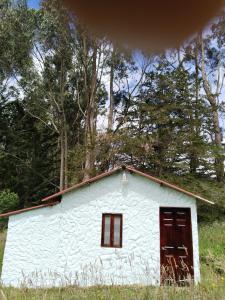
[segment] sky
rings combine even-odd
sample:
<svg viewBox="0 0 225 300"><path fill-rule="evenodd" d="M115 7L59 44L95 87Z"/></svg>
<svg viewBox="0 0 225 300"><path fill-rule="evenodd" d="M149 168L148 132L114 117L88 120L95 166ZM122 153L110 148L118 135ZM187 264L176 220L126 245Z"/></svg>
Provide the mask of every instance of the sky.
<svg viewBox="0 0 225 300"><path fill-rule="evenodd" d="M28 0L27 3L28 1L28 6L32 8L38 8L39 6L39 0Z"/></svg>

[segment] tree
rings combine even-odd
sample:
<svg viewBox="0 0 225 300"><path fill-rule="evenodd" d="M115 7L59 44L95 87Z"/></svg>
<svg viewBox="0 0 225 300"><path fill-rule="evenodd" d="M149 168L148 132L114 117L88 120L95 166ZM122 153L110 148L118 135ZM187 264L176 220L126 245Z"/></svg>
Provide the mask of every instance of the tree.
<svg viewBox="0 0 225 300"><path fill-rule="evenodd" d="M19 195L19 207L28 206L39 202L42 197L67 187L82 180L86 180L98 173L125 163L150 171L162 177L166 174L173 174L208 177L216 174L218 182L223 180L223 155L220 119L224 108L222 102L224 74L224 16L216 20L206 35L199 36L178 49L171 50L159 55L148 56L137 51L128 52L104 38L95 36L56 0L42 0L40 9L35 11L28 8L23 0L13 2L6 0L2 2L0 33L0 190L10 190Z"/></svg>
<svg viewBox="0 0 225 300"><path fill-rule="evenodd" d="M107 43L103 40L98 39L88 33L86 28L82 24L78 24L77 31L78 36L77 39L77 67L80 78L78 88L77 100L79 104L82 103L82 109L80 106L80 109L84 117L84 144L85 150L84 173L84 178L85 180L91 177L95 172L94 168L96 155L96 138L97 132L96 128L97 124L97 116L98 116L100 107L105 103L106 94L104 86L102 83L102 79L103 71L106 65L106 57L108 52L106 51Z"/></svg>
<svg viewBox="0 0 225 300"><path fill-rule="evenodd" d="M209 76L206 71L206 65L205 50L204 41L202 35L199 35L198 41L200 46L201 56L201 72L203 85L206 95L206 97L211 107L213 127L213 140L215 144L216 148L215 155L215 167L217 179L220 183L224 178L224 156L222 144L222 137L221 130L219 122L219 113L218 108L219 102L219 98L222 88L223 83L220 82L221 70L220 70L222 63L220 54L218 55L218 59L216 63L210 71L212 71L218 74L216 81L216 88L214 92L210 83ZM210 65L210 60L208 60L208 61Z"/></svg>
<svg viewBox="0 0 225 300"><path fill-rule="evenodd" d="M220 41L222 36L217 32L219 24L217 20L209 32L205 34L201 33L196 37L188 47L187 56L188 58L193 60L195 64L195 72L197 80L199 80L199 93L202 86L205 93L205 98L209 105L210 109L210 114L209 119L212 126L209 132L209 137L212 141L213 145L213 152L216 177L219 182L223 181L224 177L224 150L222 144L222 135L219 116L221 107L220 98L223 90L224 80L224 75L222 75L222 71L224 64L224 58L223 47Z"/></svg>

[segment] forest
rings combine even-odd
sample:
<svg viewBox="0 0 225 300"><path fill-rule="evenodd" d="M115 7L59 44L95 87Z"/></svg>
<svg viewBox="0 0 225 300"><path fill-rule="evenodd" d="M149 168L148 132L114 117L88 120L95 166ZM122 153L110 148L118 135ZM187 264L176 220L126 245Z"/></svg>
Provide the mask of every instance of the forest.
<svg viewBox="0 0 225 300"><path fill-rule="evenodd" d="M188 40L179 49L170 49L162 53L145 53L137 49L132 51L124 46L114 44L105 37L95 35L57 0L42 0L39 9L30 9L25 0L0 0L0 190L0 212L35 205L44 197L120 165L131 165L139 169L182 186L206 197L216 203L214 207L215 218L224 217L225 212L224 189L224 135L225 91L224 85L225 69L225 14L220 15L211 22L204 32L200 32ZM200 216L204 220L211 218L211 208L200 209Z"/></svg>

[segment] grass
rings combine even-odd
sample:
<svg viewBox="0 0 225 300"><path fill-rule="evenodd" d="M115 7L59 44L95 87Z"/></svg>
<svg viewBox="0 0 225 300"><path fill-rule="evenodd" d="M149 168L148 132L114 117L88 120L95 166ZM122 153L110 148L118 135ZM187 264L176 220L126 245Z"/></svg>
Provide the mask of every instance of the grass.
<svg viewBox="0 0 225 300"><path fill-rule="evenodd" d="M0 300L45 300L70 300L81 299L92 300L97 299L101 300L105 299L110 300L125 300L129 299L134 300L184 300L188 299L199 300L225 300L225 223L218 222L210 225L200 225L200 247L201 271L202 281L198 286L182 287L152 287L130 286L99 286L88 288L79 288L74 286L70 286L65 288L37 289L30 289L24 288L18 289L0 287ZM2 261L3 245L4 245L5 233L0 233L0 262Z"/></svg>
<svg viewBox="0 0 225 300"><path fill-rule="evenodd" d="M124 300L128 299L137 300L158 299L167 300L171 300L202 299L206 300L221 299L219 300L225 299L224 287L218 285L216 286L209 286L204 288L200 286L195 288L180 288L172 287L162 288L140 287L136 286L126 287L97 287L87 288L83 289L74 287L70 287L58 289L50 289L46 290L38 289L32 290L22 289L18 290L14 289L6 289L2 290L2 294L5 299L16 300L24 299L35 300L45 299L52 300L63 300L61 299L70 300L78 300L83 299L92 300L97 299L101 300L105 299L109 300L113 299L118 300Z"/></svg>

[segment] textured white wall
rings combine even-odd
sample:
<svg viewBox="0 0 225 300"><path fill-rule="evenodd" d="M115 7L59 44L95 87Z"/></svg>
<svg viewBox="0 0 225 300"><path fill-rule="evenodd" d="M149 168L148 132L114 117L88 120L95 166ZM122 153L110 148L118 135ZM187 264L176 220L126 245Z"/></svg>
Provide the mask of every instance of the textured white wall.
<svg viewBox="0 0 225 300"><path fill-rule="evenodd" d="M191 207L195 282L200 280L199 265L198 238L196 200L176 191L160 185L138 175L128 174L128 182L125 186L121 182L122 172L103 179L97 182L64 195L61 203L55 206L39 209L10 217L2 274L2 284L17 286L23 284L31 286L37 286L75 284L87 285L102 284L158 284L160 279L160 247L159 224L159 206ZM123 248L101 248L101 235L102 213L123 213Z"/></svg>

